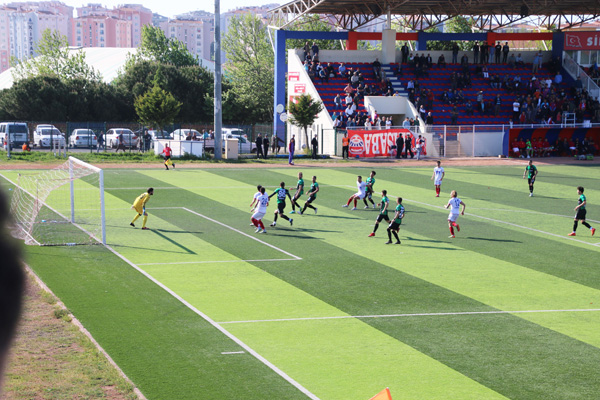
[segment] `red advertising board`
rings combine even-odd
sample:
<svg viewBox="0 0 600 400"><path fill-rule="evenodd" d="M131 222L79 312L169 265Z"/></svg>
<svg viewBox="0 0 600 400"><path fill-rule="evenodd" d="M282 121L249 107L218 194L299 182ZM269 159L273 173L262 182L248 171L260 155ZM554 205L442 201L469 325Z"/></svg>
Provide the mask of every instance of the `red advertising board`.
<svg viewBox="0 0 600 400"><path fill-rule="evenodd" d="M288 80L291 81L299 81L300 73L298 72L288 72Z"/></svg>
<svg viewBox="0 0 600 400"><path fill-rule="evenodd" d="M306 84L302 83L296 83L298 84L294 84L293 89L294 87L294 94L301 94L305 93L306 89Z"/></svg>
<svg viewBox="0 0 600 400"><path fill-rule="evenodd" d="M349 155L353 157L374 157L378 156L387 157L391 156L390 151L390 147L395 145L396 139L400 133L404 134L405 140L410 134L412 144L411 147L414 148L414 139L409 130L403 129L387 129L385 130L348 130L349 146ZM422 154L426 155L426 146L424 146Z"/></svg>
<svg viewBox="0 0 600 400"><path fill-rule="evenodd" d="M579 32L566 32L565 37L564 50L600 50L600 31L581 31Z"/></svg>

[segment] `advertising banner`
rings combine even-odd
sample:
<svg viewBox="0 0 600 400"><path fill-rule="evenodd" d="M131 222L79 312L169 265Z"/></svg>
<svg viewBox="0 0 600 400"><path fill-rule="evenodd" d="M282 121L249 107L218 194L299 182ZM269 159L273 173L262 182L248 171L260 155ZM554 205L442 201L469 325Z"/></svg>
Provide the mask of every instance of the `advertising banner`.
<svg viewBox="0 0 600 400"><path fill-rule="evenodd" d="M401 132L405 139L411 137L411 146L414 150L415 139L408 129L386 129L384 130L348 130L349 146L349 156L352 157L391 157L390 148L396 145L395 140ZM426 145L424 145L422 154L426 156Z"/></svg>
<svg viewBox="0 0 600 400"><path fill-rule="evenodd" d="M565 32L565 37L564 50L600 50L600 32L596 31L582 31L580 32Z"/></svg>

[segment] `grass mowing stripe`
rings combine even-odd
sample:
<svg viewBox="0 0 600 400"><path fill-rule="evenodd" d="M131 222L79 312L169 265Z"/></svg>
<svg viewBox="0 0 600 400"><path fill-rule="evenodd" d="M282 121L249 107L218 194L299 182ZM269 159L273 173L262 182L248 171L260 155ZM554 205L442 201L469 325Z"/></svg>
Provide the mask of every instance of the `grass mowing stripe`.
<svg viewBox="0 0 600 400"><path fill-rule="evenodd" d="M176 272L165 267L157 267L150 270L150 273L164 282L169 282L168 287L175 288L181 293L185 293L186 299L195 304L198 304L198 296L202 295L214 304L213 306L222 306L223 301L227 302L227 298L238 296L238 288L231 285L234 275L224 270L226 279L216 279L219 275L215 277L216 281L210 281L205 283L208 287L196 285L216 272L216 270L209 275L201 274L205 271L201 271L195 270L191 275L181 268L177 268ZM290 369L295 370L299 367L303 367L297 372L299 377L305 377L307 373L311 376L315 374L315 368L321 368L318 378L326 376L330 379L334 377L339 378L338 386L332 387L319 385L317 393L320 395L322 390L329 391L339 392L332 397L328 396L327 398L349 398L348 394L352 394L351 398L356 396L356 391L365 391L364 398L372 394L377 386L376 385L372 392L366 391L369 387L364 387L356 386L358 382L364 383L363 380L356 380L356 375L348 376L348 364L313 366L315 361L314 357L321 353L321 349L312 352L307 348L303 353L301 358L306 359L305 362L311 364L299 364L297 358L301 357L296 354L296 358L290 365L290 359L285 360L284 364L286 371ZM417 357L413 350L411 360L420 359L419 364L423 365L427 376L431 374L432 380L441 380L454 382L452 392L457 394L460 398L481 398L481 393L486 393L485 397L492 398L489 390L477 384L473 383L469 384L467 379L451 370L441 366L436 362L426 357ZM203 208L211 209L211 215L225 215L229 218L236 215L227 207L220 204L220 208L204 200L198 196L192 196L193 203L199 204L203 204ZM359 326L361 331L367 330L380 336L385 336L376 331L371 328L365 328L365 325L357 321L350 321L349 324L354 332ZM401 350L394 350L394 354L398 353L398 360L402 359L406 355L407 347L403 345L397 344L393 347L399 347ZM281 356L281 351L269 353L268 359L272 359L279 360ZM364 360L357 359L352 363L357 363L365 368ZM348 351L347 347L343 346L338 349L347 355ZM273 306L268 307L270 303L266 303L261 307L271 311ZM367 368L361 372L361 376L372 376L372 373L365 374ZM335 341L341 345L344 343L335 340L338 338L330 337L329 342ZM180 224L191 223L188 218L180 221ZM247 285L252 281L248 277L243 281ZM293 332L289 332L288 338L293 338L296 336ZM217 235L210 235L214 240L218 240ZM389 347L386 347L386 354L391 351ZM467 395L471 392L475 393L474 397ZM269 348L273 351L273 342ZM384 377L380 376L376 378L380 380ZM240 271L237 266L234 271ZM288 343L285 343L285 347L288 348ZM271 289L266 287L263 291ZM187 194L182 196L184 198L188 196ZM238 252L244 250L238 248ZM300 309L301 313L306 310ZM210 289L214 290L211 292L207 291ZM223 269L220 266L219 271ZM180 281L178 284L174 281ZM279 301L274 298L275 302ZM276 302L274 305L279 306ZM295 343L298 338L294 339ZM185 229L184 225L181 229ZM435 391L440 389L432 389ZM219 217L220 220L224 217Z"/></svg>
<svg viewBox="0 0 600 400"><path fill-rule="evenodd" d="M303 399L307 397L252 357L222 357L221 352L241 350L239 346L223 335L166 292L102 247L27 247L27 258L30 265L43 280L62 300L102 346L149 399L239 398L260 399L267 397Z"/></svg>
<svg viewBox="0 0 600 400"><path fill-rule="evenodd" d="M246 351L301 392L309 398L315 400L319 400L318 397L305 388L283 371L263 357L243 342L210 318L210 317L193 306L165 285L153 277L148 273L131 262L108 246L107 247L108 249L128 264L164 290L191 310L228 338L244 349ZM220 354L227 353L228 352L223 352Z"/></svg>
<svg viewBox="0 0 600 400"><path fill-rule="evenodd" d="M437 330L435 321L421 323L418 330L406 329L405 325L392 321L368 321L392 336L412 345L437 359L442 359L454 368L502 393L512 393L516 396L525 395L535 398L553 393L557 390L562 394L574 391L575 386L584 385L582 390L588 394L598 388L587 379L581 378L581 374L586 375L585 370L598 361L600 351L596 348L515 317L503 315L496 319L484 318L485 322L479 321L468 321L463 329L460 325L452 327L456 334L443 348L431 349L431 343L438 343L441 332ZM416 287L420 288L418 296L419 306L433 309L440 308L427 302L440 288L421 282L417 285L411 276L390 272L386 267L367 259L352 261L352 255L344 254L341 260L321 259L320 253L331 254L325 243L312 241L310 245L313 256L302 263L306 268L289 270L275 265L260 265L266 270L304 290L351 314L355 314L350 309L369 306L370 310L385 306L389 309L410 303L405 292L400 296L391 288L386 288L386 282L392 282L398 287L407 288ZM526 381L542 381L546 375L563 376L571 373L580 378L565 381L558 389L553 385L536 388L532 393L528 393ZM465 336L474 338L468 342L470 357L481 352L488 367L484 368L456 359L456 349L462 347ZM507 353L506 348L511 346L526 350L532 354L538 353L550 358L571 358L569 363L579 363L577 367L567 368L568 363L562 362L552 365L544 365L541 360L513 352ZM469 299L446 292L442 307L458 303L471 309L484 306ZM576 352L578 358L585 354L587 359L575 361L570 351ZM513 381L509 383L498 379L499 376L510 376ZM492 341L487 333L488 328L495 332ZM364 292L380 295L371 300ZM221 197L218 193L208 193L214 199ZM376 289L370 288L369 282L377 282ZM310 282L320 282L318 289ZM490 371L493 364L497 372ZM224 206L215 204L212 209ZM327 270L323 271L322 265L327 265ZM357 288L348 293L348 288ZM587 367L580 368L583 362ZM203 173L203 179L209 178ZM360 268L368 265L368 269ZM454 325L457 317L453 317Z"/></svg>

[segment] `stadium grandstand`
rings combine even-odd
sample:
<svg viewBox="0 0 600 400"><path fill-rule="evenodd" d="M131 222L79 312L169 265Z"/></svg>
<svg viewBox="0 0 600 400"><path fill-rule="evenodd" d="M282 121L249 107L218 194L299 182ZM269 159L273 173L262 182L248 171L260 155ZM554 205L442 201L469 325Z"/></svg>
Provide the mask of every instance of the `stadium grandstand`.
<svg viewBox="0 0 600 400"><path fill-rule="evenodd" d="M324 153L341 155L343 131L356 138L356 156L389 156L394 150L394 138L401 132L409 133L413 147L419 134L425 139L429 156L528 156L528 151L514 152L510 144L522 142L549 143L547 151L536 151L534 155L597 155L600 129L594 125L600 122L597 53L600 49L600 32L582 30L580 26L600 16L600 4L590 1L579 1L522 3L509 1L468 3L459 1L441 3L430 0L406 1L303 1L297 0L270 11L270 32L274 37L275 59L275 107L294 101L300 95L307 94L323 103L324 109L317 117L310 133L320 135ZM318 14L335 23L337 32L288 31L285 27L307 14ZM440 27L456 16L466 17L472 22L473 33L426 33L425 28ZM427 44L432 41L467 43L466 50L428 50ZM540 32L518 33L506 32L508 27L522 21L534 21ZM317 40L342 40L344 50L320 50L310 45ZM382 32L360 32L356 30L383 17L388 21ZM285 55L285 42L289 39L300 39L307 42L306 48L291 50ZM362 40L379 42L381 50L360 50L358 44ZM274 112L277 136L284 137L285 127L279 112ZM525 41L543 43L542 50L520 48L514 45ZM288 125L288 139L294 133L302 145L305 139L295 127ZM397 32L392 28L394 19L402 21L408 32ZM366 150L374 140L381 140L375 152ZM377 131L389 132L375 138Z"/></svg>

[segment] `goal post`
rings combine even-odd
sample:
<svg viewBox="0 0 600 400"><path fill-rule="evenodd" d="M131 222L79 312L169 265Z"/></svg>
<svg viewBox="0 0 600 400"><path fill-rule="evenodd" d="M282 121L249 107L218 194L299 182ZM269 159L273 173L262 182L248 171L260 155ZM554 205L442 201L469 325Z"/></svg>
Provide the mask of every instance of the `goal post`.
<svg viewBox="0 0 600 400"><path fill-rule="evenodd" d="M106 244L106 232L103 171L99 168L70 156L66 162L55 168L31 175L20 174L11 200L11 213L15 224L14 235L32 245L59 245Z"/></svg>

